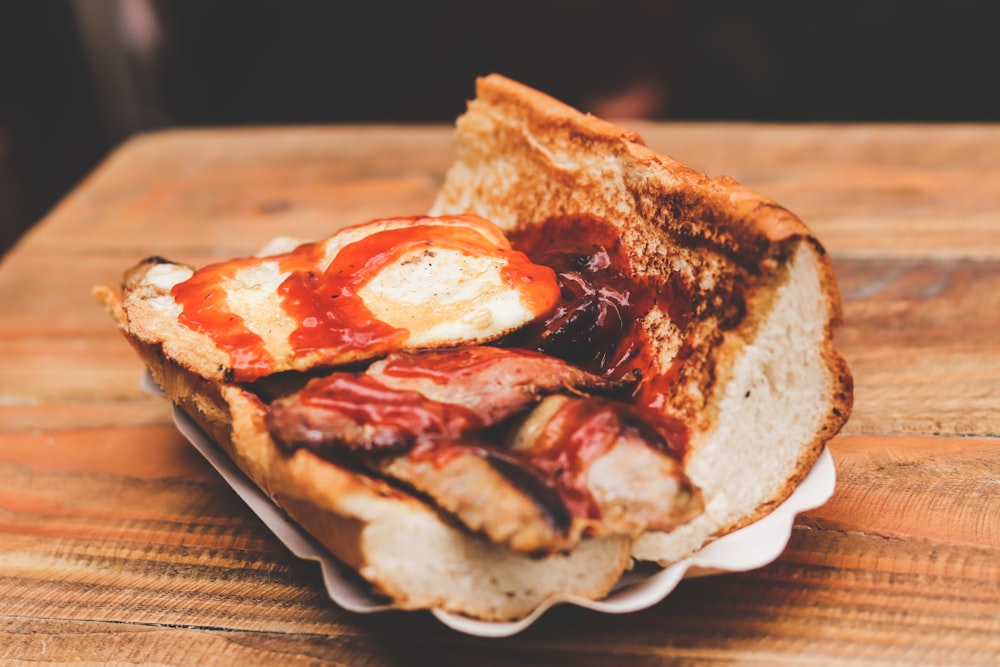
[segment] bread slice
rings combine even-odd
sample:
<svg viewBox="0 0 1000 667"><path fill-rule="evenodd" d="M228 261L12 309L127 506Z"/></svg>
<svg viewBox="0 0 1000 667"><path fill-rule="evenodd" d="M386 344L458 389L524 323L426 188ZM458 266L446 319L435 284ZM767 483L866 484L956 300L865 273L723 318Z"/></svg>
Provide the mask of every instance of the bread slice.
<svg viewBox="0 0 1000 667"><path fill-rule="evenodd" d="M684 293L684 313L654 305L639 324L654 353L644 373L673 380L655 397L663 410L683 417L694 431L684 462L687 474L702 491L707 507L703 516L669 533L647 533L635 544L634 557L666 564L684 558L712 539L758 519L786 499L815 462L825 443L846 423L852 404L852 378L845 362L834 349L831 335L841 316L839 297L829 259L820 243L797 217L776 203L726 177L710 178L646 147L636 133L575 110L546 95L496 74L477 80L477 95L457 124L458 152L430 214L476 213L512 232L553 219L601 220L617 229L635 273L660 282L664 293Z"/></svg>
<svg viewBox="0 0 1000 667"><path fill-rule="evenodd" d="M199 339L188 346L207 351L204 358L179 359L174 347L188 344L172 335L142 333L141 315L127 302L130 289L142 303L147 282L154 300L168 289L147 275L164 261L143 263L126 276L126 295L106 286L95 290L171 400L183 408L273 500L327 548L402 608L436 608L490 620L520 619L557 593L596 599L607 594L635 558L667 564L683 558L714 538L755 520L787 497L849 415L852 378L832 345L832 330L841 315L831 267L820 244L797 218L773 202L725 178L711 179L647 148L635 133L576 111L543 94L497 75L478 80L477 95L458 123L458 154L430 214L477 214L513 233L555 219L614 226L635 274L660 286L660 294L631 332L646 341L649 355L642 358L647 388L641 400L685 421L692 430L683 465L708 505L704 515L670 533L646 533L636 540L620 537L585 539L569 553L539 558L521 555L459 529L418 496L300 449L287 456L277 448L264 423L266 404L226 372L226 358ZM172 264L155 270L166 273L187 270Z"/></svg>
<svg viewBox="0 0 1000 667"><path fill-rule="evenodd" d="M148 344L128 334L128 323L118 290L101 287L95 290L169 399L183 409L271 499L331 553L352 568L401 609L439 609L491 621L522 619L553 595L568 595L595 600L607 595L631 564L629 539L622 537L583 540L573 552L540 558L519 554L454 526L423 500L372 476L334 465L301 448L289 457L279 451L264 425L266 407L257 396L240 385L207 380L163 356L162 346Z"/></svg>
<svg viewBox="0 0 1000 667"><path fill-rule="evenodd" d="M369 360L400 349L450 346L493 340L528 323L554 304L558 290L552 270L529 263L512 250L504 234L487 220L460 215L444 217L387 218L345 228L318 242L305 244L276 253L236 259L196 269L157 257L148 258L128 272L123 286L123 308L129 335L147 343L161 345L168 357L204 378L220 381L248 381L285 371L302 371Z"/></svg>

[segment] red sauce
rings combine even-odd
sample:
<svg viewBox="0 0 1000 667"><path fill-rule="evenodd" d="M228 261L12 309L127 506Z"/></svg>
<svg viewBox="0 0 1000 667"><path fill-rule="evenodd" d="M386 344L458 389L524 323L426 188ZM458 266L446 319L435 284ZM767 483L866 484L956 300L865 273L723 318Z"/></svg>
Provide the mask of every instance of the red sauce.
<svg viewBox="0 0 1000 667"><path fill-rule="evenodd" d="M469 376L475 376L481 374L498 360L502 360L515 353L500 348L485 346L469 346L450 349L447 354L424 355L418 354L396 356L388 359L382 371L387 375L402 378L413 378L426 379L438 384L445 384ZM517 354L529 356L537 354L530 351L518 350Z"/></svg>
<svg viewBox="0 0 1000 667"><path fill-rule="evenodd" d="M531 312L540 315L545 313L552 309L559 299L560 289L553 269L548 266L532 262L524 253L512 250L505 251L507 263L501 270L501 278L509 285L513 286L520 292L522 304Z"/></svg>
<svg viewBox="0 0 1000 667"><path fill-rule="evenodd" d="M687 441L687 431L682 423L668 419L656 412L601 398L589 398L569 401L559 409L545 427L531 450L514 454L537 472L557 491L575 516L599 519L600 511L587 486L587 472L593 462L606 454L626 429L635 430L650 445L681 456Z"/></svg>
<svg viewBox="0 0 1000 667"><path fill-rule="evenodd" d="M413 462L429 462L439 469L443 468L455 459L468 454L477 454L485 458L485 452L481 447L464 443L447 442L437 439L423 439L415 444L407 455Z"/></svg>
<svg viewBox="0 0 1000 667"><path fill-rule="evenodd" d="M252 266L257 261L253 259L242 259L207 266L197 271L187 280L174 286L171 293L176 302L183 307L178 320L188 328L209 335L217 346L228 353L232 361L231 365L239 379L255 378L269 373L274 366L274 359L267 351L261 337L247 328L243 319L228 308L224 286L225 281L233 278L239 269Z"/></svg>
<svg viewBox="0 0 1000 667"><path fill-rule="evenodd" d="M475 413L461 406L431 401L415 391L390 389L366 374L336 373L311 381L298 395L303 406L323 409L343 416L359 425L375 425L392 436L393 440L374 444L395 450L426 440L456 439L482 428L482 422Z"/></svg>
<svg viewBox="0 0 1000 667"><path fill-rule="evenodd" d="M345 355L370 358L402 347L410 334L406 329L394 327L376 318L357 293L385 267L420 249L447 249L469 254L504 258L507 263L501 272L502 279L519 290L524 303L538 313L545 312L558 300L558 288L552 268L532 264L525 254L512 250L499 230L485 220L470 215L447 218L409 218L406 226L376 232L344 246L327 267L322 266L324 244L305 244L286 254L266 259L248 258L211 265L196 271L192 278L173 287L172 294L182 308L180 320L185 326L208 335L231 356L231 376L235 381L250 381L275 371L279 366L267 351L261 338L247 327L243 319L226 306L224 280L232 278L238 270L266 261L278 261L281 271L290 273L278 289L285 311L299 324L289 338L294 358L318 352L331 363L343 362Z"/></svg>
<svg viewBox="0 0 1000 667"><path fill-rule="evenodd" d="M601 514L587 487L587 472L594 461L607 453L624 430L632 429L652 445L682 457L689 437L684 425L644 406L661 406L676 379L679 365L653 375L649 371L656 368L640 319L655 303L685 328L693 311L687 289L680 283L654 284L636 277L616 229L606 222L584 218L560 218L513 233L510 238L519 251L509 255L508 279L537 289L539 311L546 301L553 304L542 318L502 341L503 345L540 351L616 381L637 369L644 374L631 405L599 398L568 401L546 425L537 443L528 451L503 451L534 472L561 497L574 516L597 518ZM384 423L408 429L424 429L407 455L442 467L464 452L488 456L489 447L475 443L484 434L473 413L442 412L444 405L427 400L415 392L397 392L386 398L385 387L362 376L346 376L323 384L323 392L313 392L306 400L354 415L360 423ZM301 288L313 301L302 300L304 314L319 312L330 320L381 267L425 242L430 229L420 225L381 239L380 233L346 248L322 276L307 275ZM488 347L469 347L436 357L434 365L419 356L401 357L386 367L385 373L402 377L422 377L443 384L492 362L501 352ZM444 235L449 246L476 253L482 241L463 231ZM552 295L552 271L558 277L558 294ZM547 275L529 262L551 266ZM461 439L448 439L458 432Z"/></svg>
<svg viewBox="0 0 1000 667"><path fill-rule="evenodd" d="M613 379L621 379L636 367L634 361L642 341L638 319L650 309L655 297L655 289L635 276L617 230L611 224L592 218L569 217L552 219L515 232L511 236L512 243L527 254L533 261L553 267L560 285L560 302L548 315L510 337L509 344L538 350L567 360L591 372Z"/></svg>
<svg viewBox="0 0 1000 667"><path fill-rule="evenodd" d="M676 378L664 380L654 360L648 338L640 319L656 304L683 331L690 323L694 310L689 287L675 275L654 282L636 275L617 229L607 221L586 216L571 216L552 219L512 232L510 242L536 262L552 266L556 271L561 291L559 304L549 314L505 339L504 344L542 351L612 380L619 380L638 370L643 379L636 386L634 398L639 405L662 405Z"/></svg>

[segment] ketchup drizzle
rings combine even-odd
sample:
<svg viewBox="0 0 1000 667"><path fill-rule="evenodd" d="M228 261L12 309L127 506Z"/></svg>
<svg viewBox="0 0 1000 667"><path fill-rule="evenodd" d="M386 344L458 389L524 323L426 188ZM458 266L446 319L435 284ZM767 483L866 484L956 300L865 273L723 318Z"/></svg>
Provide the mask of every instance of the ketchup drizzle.
<svg viewBox="0 0 1000 667"><path fill-rule="evenodd" d="M687 442L687 432L683 423L668 418L654 411L602 398L587 398L567 401L553 416L543 429L536 442L528 451L514 453L531 467L540 472L542 476L560 495L575 516L599 519L601 513L587 485L587 472L593 462L607 453L625 431L631 429L650 445L677 456L682 456Z"/></svg>
<svg viewBox="0 0 1000 667"><path fill-rule="evenodd" d="M523 253L513 250L496 227L475 215L440 218L419 217L395 220L408 222L405 226L380 230L343 246L327 267L322 266L325 246L321 243L305 244L288 253L268 258L246 258L210 265L196 271L190 279L174 286L171 293L182 309L180 320L187 327L208 335L230 355L232 380L251 381L275 371L279 364L266 350L263 339L247 327L246 322L227 305L224 283L240 270L268 261L277 261L281 271L290 273L278 289L285 312L298 323L289 339L293 359L317 352L335 364L350 352L370 358L403 347L410 331L392 326L376 318L357 293L386 266L421 248L448 249L475 256L482 255L503 258L506 262L500 277L518 290L526 306L541 314L558 300L558 288L552 268L533 264Z"/></svg>
<svg viewBox="0 0 1000 667"><path fill-rule="evenodd" d="M207 266L195 272L189 279L174 286L171 291L174 300L183 307L178 319L184 326L210 336L216 344L230 355L234 375L239 379L251 379L269 373L274 366L274 359L266 350L263 339L247 327L243 318L231 311L228 307L224 285L226 280L233 279L238 270L252 266L256 262L252 259L241 259Z"/></svg>
<svg viewBox="0 0 1000 667"><path fill-rule="evenodd" d="M608 222L582 217L552 219L511 233L512 250L460 226L443 228L426 224L379 232L344 247L325 271L316 270L320 246L304 246L281 259L283 269L292 272L280 288L286 308L301 324L292 338L297 355L312 350L360 348L385 352L400 344L409 333L376 320L357 296L358 291L386 265L430 242L472 254L502 252L509 260L503 279L526 289L535 312L544 313L538 320L501 341L501 345L537 351L561 358L581 368L616 381L635 371L656 367L639 319L656 303L683 329L692 311L687 289L681 283L653 284L635 275L617 230ZM601 514L587 487L586 473L592 462L607 452L625 429L632 429L651 444L683 457L689 435L684 424L648 408L596 398L568 401L546 425L537 443L527 451L502 451L534 472L558 493L575 516L595 518ZM301 399L309 405L350 412L361 423L397 424L403 429L427 428L427 435L415 437L407 456L441 466L463 452L490 452L491 446L476 440L484 431L470 415L440 413L436 404L413 392L414 396L382 397L380 389L355 376L340 374L341 378L318 384ZM460 348L433 367L395 362L384 369L389 375L425 377L442 384L492 360L490 348ZM645 378L638 384L632 401L646 405L661 405L677 372L677 367L666 370L667 377ZM211 309L191 306L189 315L186 302L185 313L195 323ZM203 277L203 287L211 288L212 281ZM234 335L234 348L242 339Z"/></svg>

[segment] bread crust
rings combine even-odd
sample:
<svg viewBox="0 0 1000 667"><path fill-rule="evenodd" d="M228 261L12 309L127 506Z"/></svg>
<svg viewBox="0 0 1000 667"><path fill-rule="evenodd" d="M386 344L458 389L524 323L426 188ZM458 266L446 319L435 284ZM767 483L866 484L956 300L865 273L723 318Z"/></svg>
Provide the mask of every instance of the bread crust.
<svg viewBox="0 0 1000 667"><path fill-rule="evenodd" d="M647 533L634 542L626 538L588 539L571 553L539 559L522 556L454 527L422 500L381 480L346 469L303 449L286 455L273 442L264 423L265 404L245 387L216 378L206 379L174 362L165 347L137 339L118 290L99 287L96 292L172 401L184 409L257 485L329 550L403 608L439 608L493 621L524 617L551 595L568 594L596 600L611 590L633 557L667 564L688 556L711 540L758 519L788 497L810 469L826 443L847 421L852 401L852 376L831 341L842 312L831 264L823 248L801 220L777 204L725 177L711 178L647 147L636 133L575 110L546 95L496 74L478 80L476 97L458 123L458 153L430 215L476 213L510 231L564 216L604 220L617 229L635 274L687 289L691 311L682 318L657 304L640 321L651 351L647 375L669 377L657 407L691 425L692 439L684 458L685 471L706 495L706 515L670 533ZM780 413L778 434L759 430L742 439L740 426L770 419ZM127 283L141 279L141 269L127 277ZM798 342L783 350L784 337Z"/></svg>
<svg viewBox="0 0 1000 667"><path fill-rule="evenodd" d="M776 478L768 488L755 491L739 508L722 511L684 549L642 550L636 554L666 563L681 558L713 538L755 521L786 499L815 463L824 445L847 422L853 399L853 383L846 363L833 346L833 333L843 314L830 257L805 224L783 206L727 177L711 178L647 147L638 134L577 110L527 86L495 74L477 80L476 97L458 123L458 159L449 172L430 213L474 212L510 231L557 217L597 218L617 228L637 274L682 282L692 288L690 322L679 326L668 313L650 312L642 324L653 350L653 373L674 378L662 410L682 416L695 430L685 462L689 469L707 451L726 416L719 412L724 396L733 383L736 365L770 320L786 305L777 298L782 287L794 279L792 265L808 266L814 276L812 305L817 312L802 313L812 337L802 354L818 355L812 400L822 402L822 413L797 432L794 455L784 453L774 465ZM802 409L790 395L781 406L790 412ZM694 478L695 483L718 487L710 480ZM769 365L762 363L756 371L765 375ZM766 443L761 443L761 456L768 456Z"/></svg>
<svg viewBox="0 0 1000 667"><path fill-rule="evenodd" d="M129 334L119 292L102 286L95 291L168 398L182 409L260 489L332 554L358 573L400 609L439 609L491 621L507 621L525 617L549 597L559 594L596 600L607 595L630 565L630 540L623 537L589 539L571 553L539 558L519 554L455 527L423 500L378 478L339 466L302 448L286 455L274 444L264 423L266 405L254 394L239 385L207 380L166 358L160 345L145 343Z"/></svg>

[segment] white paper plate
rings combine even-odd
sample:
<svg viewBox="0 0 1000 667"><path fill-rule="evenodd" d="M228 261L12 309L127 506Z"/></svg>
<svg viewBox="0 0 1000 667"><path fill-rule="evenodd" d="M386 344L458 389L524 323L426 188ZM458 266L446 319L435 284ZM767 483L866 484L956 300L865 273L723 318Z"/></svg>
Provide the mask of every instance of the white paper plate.
<svg viewBox="0 0 1000 667"><path fill-rule="evenodd" d="M651 574L628 574L611 594L602 600L594 601L571 596L556 596L548 600L527 617L515 622L485 622L442 611L431 611L445 626L472 635L490 637L510 636L524 630L555 604L566 603L606 613L625 613L644 609L661 601L686 577L759 568L777 558L788 544L795 515L821 505L834 493L835 469L829 452L825 449L807 477L787 500L770 514L753 524L713 542L689 558ZM174 420L179 430L218 472L248 506L293 554L300 558L319 562L329 598L345 609L361 614L383 611L393 608L374 594L356 574L330 555L261 492L181 409L174 407ZM158 391L150 380L145 384L150 391Z"/></svg>

